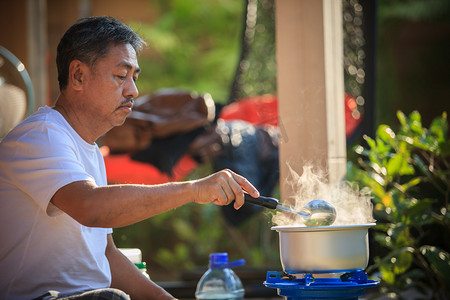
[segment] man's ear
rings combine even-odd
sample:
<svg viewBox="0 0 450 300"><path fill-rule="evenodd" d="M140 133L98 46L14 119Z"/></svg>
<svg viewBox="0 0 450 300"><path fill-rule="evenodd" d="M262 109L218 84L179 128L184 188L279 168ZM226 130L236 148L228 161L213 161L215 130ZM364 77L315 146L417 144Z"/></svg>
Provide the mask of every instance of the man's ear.
<svg viewBox="0 0 450 300"><path fill-rule="evenodd" d="M68 85L73 88L73 89L78 90L82 89L83 84L86 79L87 65L78 60L74 60L70 63L69 68L69 72Z"/></svg>

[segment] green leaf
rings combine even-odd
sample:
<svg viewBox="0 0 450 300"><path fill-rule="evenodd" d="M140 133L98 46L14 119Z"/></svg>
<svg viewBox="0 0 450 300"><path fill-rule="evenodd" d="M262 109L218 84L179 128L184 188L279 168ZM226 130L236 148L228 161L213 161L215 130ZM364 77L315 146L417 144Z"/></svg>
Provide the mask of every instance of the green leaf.
<svg viewBox="0 0 450 300"><path fill-rule="evenodd" d="M380 267L379 267L381 275L382 280L386 282L386 283L390 285L394 285L395 281L395 275L394 273L388 264L380 264Z"/></svg>
<svg viewBox="0 0 450 300"><path fill-rule="evenodd" d="M391 262L393 262L394 266L394 273L397 274L401 274L405 272L409 269L412 264L414 256L408 248L402 248L405 250L401 252L396 256L392 257Z"/></svg>
<svg viewBox="0 0 450 300"><path fill-rule="evenodd" d="M396 136L394 132L389 126L385 125L380 125L377 130L376 135L382 140L386 143L394 147L396 143L395 139L397 137Z"/></svg>
<svg viewBox="0 0 450 300"><path fill-rule="evenodd" d="M395 283L396 274L397 276L407 271L411 266L414 258L413 253L414 253L414 249L410 247L402 247L391 252L380 260L379 263L381 275L383 280L392 285Z"/></svg>
<svg viewBox="0 0 450 300"><path fill-rule="evenodd" d="M402 141L408 143L406 144L414 145L415 139L407 135L403 134L398 134L398 139L400 139Z"/></svg>
<svg viewBox="0 0 450 300"><path fill-rule="evenodd" d="M369 187L373 195L377 198L382 198L385 193L383 186L377 180L372 177L372 172L367 172L360 169L350 162L347 165L347 180L353 182L359 182L361 186Z"/></svg>
<svg viewBox="0 0 450 300"><path fill-rule="evenodd" d="M383 177L379 173L375 172L370 172L368 173L369 177L364 177L364 182L369 183L372 188L373 191L375 191L377 187L381 188L383 189L381 194L379 195L384 195L385 192L384 187L386 184L386 182Z"/></svg>
<svg viewBox="0 0 450 300"><path fill-rule="evenodd" d="M422 149L429 152L435 152L438 146L438 143L435 137L429 134L427 135L428 134L424 135L421 135L417 137L414 138L414 142L413 145L418 148Z"/></svg>
<svg viewBox="0 0 450 300"><path fill-rule="evenodd" d="M414 162L415 162L415 165L418 166L418 167L423 174L430 178L432 176L427 166L423 161L418 155L414 154L412 157Z"/></svg>
<svg viewBox="0 0 450 300"><path fill-rule="evenodd" d="M407 156L402 153L397 153L393 155L393 157L388 160L387 167L387 175L393 176L400 175L407 175L414 174L414 169L408 162Z"/></svg>
<svg viewBox="0 0 450 300"><path fill-rule="evenodd" d="M370 153L370 151L366 149L363 146L359 145L358 145L353 148L353 151L359 155L368 157Z"/></svg>
<svg viewBox="0 0 450 300"><path fill-rule="evenodd" d="M379 157L381 159L386 156L390 154L391 151L392 153L393 148L394 147L390 144L386 142L381 138L378 135L376 138L377 147L376 150L377 150L377 154Z"/></svg>
<svg viewBox="0 0 450 300"><path fill-rule="evenodd" d="M409 208L405 210L405 214L410 216L413 217L417 216L417 218L419 218L429 210L434 202L434 200L429 198L425 198L427 199L422 199L412 204Z"/></svg>
<svg viewBox="0 0 450 300"><path fill-rule="evenodd" d="M421 116L418 111L414 111L410 114L409 119L409 126L412 132L417 133L415 134L422 135L424 131L424 130L422 126Z"/></svg>
<svg viewBox="0 0 450 300"><path fill-rule="evenodd" d="M407 127L407 120L405 114L401 111L397 111L397 117L399 121L402 126L403 127Z"/></svg>
<svg viewBox="0 0 450 300"><path fill-rule="evenodd" d="M375 150L377 147L376 148L376 144L375 140L374 140L370 137L366 135L364 135L363 139L364 137L364 139L367 143L371 149Z"/></svg>
<svg viewBox="0 0 450 300"><path fill-rule="evenodd" d="M379 244L389 248L392 244L391 242L391 238L387 236L383 233L375 233L374 236L374 240Z"/></svg>
<svg viewBox="0 0 450 300"><path fill-rule="evenodd" d="M446 112L444 112L441 117L438 117L433 120L430 126L430 131L436 136L438 141L440 142L444 142L447 135L448 129L447 116Z"/></svg>
<svg viewBox="0 0 450 300"><path fill-rule="evenodd" d="M450 254L441 249L437 247L425 245L419 248L420 252L426 259L430 264L431 268L449 283L450 283Z"/></svg>
<svg viewBox="0 0 450 300"><path fill-rule="evenodd" d="M391 225L390 224L378 223L377 223L374 228L377 231L381 231L384 235L391 227Z"/></svg>
<svg viewBox="0 0 450 300"><path fill-rule="evenodd" d="M402 188L406 191L422 182L422 178L418 177L414 177L416 178L413 178L409 181L406 183L401 185Z"/></svg>
<svg viewBox="0 0 450 300"><path fill-rule="evenodd" d="M406 247L406 248L414 244L414 240L410 233L409 227L404 223L402 222L398 222L389 232L389 234L393 240L397 247ZM398 251L405 251L409 249L404 249L402 248ZM398 255L400 254L395 254Z"/></svg>

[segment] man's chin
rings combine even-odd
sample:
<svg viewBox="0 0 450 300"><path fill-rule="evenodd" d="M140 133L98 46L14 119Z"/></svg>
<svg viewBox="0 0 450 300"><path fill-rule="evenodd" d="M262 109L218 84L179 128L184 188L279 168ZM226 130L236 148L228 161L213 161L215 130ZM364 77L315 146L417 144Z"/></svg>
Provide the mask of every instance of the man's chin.
<svg viewBox="0 0 450 300"><path fill-rule="evenodd" d="M125 123L126 118L124 119L123 120L118 122L118 123L114 125L114 127L121 126Z"/></svg>
<svg viewBox="0 0 450 300"><path fill-rule="evenodd" d="M112 124L111 129L115 127L122 126L125 122L126 121L126 117L122 118L118 118L120 117L116 118L111 124L111 126Z"/></svg>
<svg viewBox="0 0 450 300"><path fill-rule="evenodd" d="M128 110L120 109L116 114L115 122L114 122L113 126L119 126L123 125L126 120L126 119L131 112L131 110Z"/></svg>

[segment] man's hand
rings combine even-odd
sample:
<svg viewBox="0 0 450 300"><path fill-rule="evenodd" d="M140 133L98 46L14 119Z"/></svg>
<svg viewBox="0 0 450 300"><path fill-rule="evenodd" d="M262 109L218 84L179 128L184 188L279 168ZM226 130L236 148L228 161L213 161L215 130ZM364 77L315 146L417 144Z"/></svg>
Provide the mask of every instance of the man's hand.
<svg viewBox="0 0 450 300"><path fill-rule="evenodd" d="M244 190L254 197L259 197L259 193L255 187L245 178L228 169L225 169L209 176L198 180L193 181L193 185L196 197L194 201L201 204L212 202L219 206L227 205L234 201L234 208L239 209L244 203Z"/></svg>

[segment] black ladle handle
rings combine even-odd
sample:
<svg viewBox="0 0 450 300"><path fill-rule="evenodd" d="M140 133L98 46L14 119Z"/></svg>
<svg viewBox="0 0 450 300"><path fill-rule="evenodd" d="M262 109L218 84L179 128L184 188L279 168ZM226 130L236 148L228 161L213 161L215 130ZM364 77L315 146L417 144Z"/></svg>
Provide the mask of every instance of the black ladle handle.
<svg viewBox="0 0 450 300"><path fill-rule="evenodd" d="M257 198L255 198L251 196L247 193L244 193L244 195L245 201L253 204L265 207L271 209L276 209L279 203L280 202L276 199L268 197L261 196Z"/></svg>

